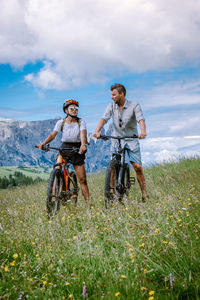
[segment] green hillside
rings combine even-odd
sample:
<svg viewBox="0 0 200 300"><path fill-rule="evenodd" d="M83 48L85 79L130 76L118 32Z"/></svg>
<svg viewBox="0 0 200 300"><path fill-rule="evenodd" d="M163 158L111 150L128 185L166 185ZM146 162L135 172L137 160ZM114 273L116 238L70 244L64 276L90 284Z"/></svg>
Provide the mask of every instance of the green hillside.
<svg viewBox="0 0 200 300"><path fill-rule="evenodd" d="M80 194L77 208L71 204L67 207L62 207L58 215L52 220L47 220L45 204L47 183L42 183L0 191L0 245L1 269L0 294L2 299L127 299L200 299L200 188L199 184L200 174L200 159L191 159L146 169L145 174L150 197L148 202L142 203L138 183L132 188L125 206L116 203L110 210L105 210L103 195L105 173L88 175L89 188L94 206L89 210L85 208L83 197ZM86 288L86 294L82 295L83 287Z"/></svg>
<svg viewBox="0 0 200 300"><path fill-rule="evenodd" d="M20 172L24 174L26 176L32 177L34 179L38 177L39 177L43 179L47 179L49 178L49 174L52 168L51 166L50 168L34 167L30 166L18 167L1 166L0 169L0 177L5 177L3 176L9 177L9 175L14 175L15 172Z"/></svg>

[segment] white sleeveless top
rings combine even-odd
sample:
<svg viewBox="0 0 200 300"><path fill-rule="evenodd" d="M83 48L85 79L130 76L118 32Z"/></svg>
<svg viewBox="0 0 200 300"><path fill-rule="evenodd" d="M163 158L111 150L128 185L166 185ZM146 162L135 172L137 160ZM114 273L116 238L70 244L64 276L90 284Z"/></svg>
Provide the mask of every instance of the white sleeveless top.
<svg viewBox="0 0 200 300"><path fill-rule="evenodd" d="M86 124L84 120L80 119L80 127L78 123L78 122L73 123L69 124L65 122L63 129L61 141L64 142L73 142L73 143L77 142L81 142L80 135L80 131L82 130L86 130ZM54 128L54 131L58 131L57 132L61 131L61 127L63 122L63 118L56 123L56 124Z"/></svg>

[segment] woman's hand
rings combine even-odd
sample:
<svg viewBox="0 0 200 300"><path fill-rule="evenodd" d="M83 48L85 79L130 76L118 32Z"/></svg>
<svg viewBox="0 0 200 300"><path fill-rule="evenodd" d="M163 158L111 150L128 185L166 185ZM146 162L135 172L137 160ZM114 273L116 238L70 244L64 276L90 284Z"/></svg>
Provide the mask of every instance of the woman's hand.
<svg viewBox="0 0 200 300"><path fill-rule="evenodd" d="M44 144L38 144L37 147L38 148L41 150L42 150L42 146L43 148Z"/></svg>
<svg viewBox="0 0 200 300"><path fill-rule="evenodd" d="M79 150L79 153L82 154L85 152L86 152L87 148L85 144L82 144Z"/></svg>

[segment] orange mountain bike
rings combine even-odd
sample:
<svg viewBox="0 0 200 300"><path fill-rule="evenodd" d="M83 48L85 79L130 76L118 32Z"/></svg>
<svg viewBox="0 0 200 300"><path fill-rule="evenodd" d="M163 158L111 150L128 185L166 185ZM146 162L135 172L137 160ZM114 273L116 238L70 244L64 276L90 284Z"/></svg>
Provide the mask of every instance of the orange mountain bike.
<svg viewBox="0 0 200 300"><path fill-rule="evenodd" d="M47 152L51 150L55 150L59 151L59 155L58 155L56 164L54 166L49 179L47 193L47 202L46 202L48 218L51 218L55 216L60 208L61 204L66 205L67 202L73 201L76 206L77 202L79 188L78 187L76 174L75 171L69 169L71 161L69 157L63 158L62 155L62 150L66 150L72 152L78 152L80 149L75 147L71 148L64 148L50 147L49 144L42 148L43 151Z"/></svg>

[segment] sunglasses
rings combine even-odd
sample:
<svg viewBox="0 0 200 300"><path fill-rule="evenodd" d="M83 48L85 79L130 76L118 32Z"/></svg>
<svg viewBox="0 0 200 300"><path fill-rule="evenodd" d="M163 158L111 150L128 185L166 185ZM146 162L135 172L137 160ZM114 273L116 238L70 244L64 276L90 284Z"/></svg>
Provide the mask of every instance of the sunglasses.
<svg viewBox="0 0 200 300"><path fill-rule="evenodd" d="M121 129L122 125L122 119L120 117L119 122L119 126Z"/></svg>
<svg viewBox="0 0 200 300"><path fill-rule="evenodd" d="M78 108L76 107L69 107L68 109L72 111L78 111Z"/></svg>

